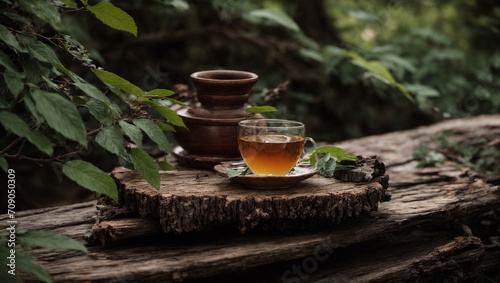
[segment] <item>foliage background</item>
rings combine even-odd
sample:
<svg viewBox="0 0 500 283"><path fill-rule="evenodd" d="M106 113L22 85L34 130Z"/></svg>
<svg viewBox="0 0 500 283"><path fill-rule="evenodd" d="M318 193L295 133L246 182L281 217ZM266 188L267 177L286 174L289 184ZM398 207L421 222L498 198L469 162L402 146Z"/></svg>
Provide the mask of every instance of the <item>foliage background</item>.
<svg viewBox="0 0 500 283"><path fill-rule="evenodd" d="M208 0L187 1L179 0L148 0L144 1L123 0L112 3L131 15L137 21L138 37L103 26L91 13L81 11L62 14L63 32L72 36L84 45L94 63L125 78L147 91L156 88L175 89L177 84L186 84L194 91L189 81L189 74L200 70L225 68L256 72L260 78L252 95L253 103L275 105L280 111L269 115L306 122L309 135L317 140L334 141L410 128L444 119L500 112L500 4L496 0L418 1L381 1L307 0L291 1L269 0L264 1ZM57 169L46 166L42 168L25 162L9 164L19 170L19 176L32 176L20 184L22 195L17 196L26 201L23 208L29 208L81 201L92 196L84 189L68 189L75 184L59 177ZM366 59L381 62L415 99L413 103L378 76L358 66L346 55L345 50L356 52ZM118 164L117 159L95 144L81 154L81 158L91 161L106 172ZM92 83L94 77L85 77L81 64L63 63ZM286 92L272 91L288 80ZM50 26L43 26L47 35L52 32Z"/></svg>
<svg viewBox="0 0 500 283"><path fill-rule="evenodd" d="M281 111L276 115L306 122L311 135L320 139L331 141L408 128L437 121L443 119L498 112L500 105L498 74L500 67L499 35L500 21L500 6L497 1L390 1L273 1L121 1L116 4L132 15L138 23L139 35L137 39L123 33L97 28L90 14L86 19L79 15L70 21L80 33L79 40L87 42L94 59L108 69L146 87L153 82L151 72L161 78L160 85L171 89L175 83L189 84L189 74L198 70L224 68L247 70L257 73L260 77L253 100L261 103L258 91L273 88L288 80L290 84L286 93L275 102ZM351 63L340 48L357 52L369 60L379 60L416 98L416 104L412 104L395 89L374 79L361 68ZM296 22L300 30L267 18L253 16L258 8L284 12Z"/></svg>

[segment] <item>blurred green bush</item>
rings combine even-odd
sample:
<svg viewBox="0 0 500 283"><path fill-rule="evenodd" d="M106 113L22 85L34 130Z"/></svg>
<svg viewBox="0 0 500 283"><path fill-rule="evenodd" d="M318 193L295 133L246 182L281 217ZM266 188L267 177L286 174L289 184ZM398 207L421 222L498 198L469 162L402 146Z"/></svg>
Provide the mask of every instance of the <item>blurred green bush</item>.
<svg viewBox="0 0 500 283"><path fill-rule="evenodd" d="M225 68L256 72L261 77L252 97L252 101L274 105L280 110L276 117L301 120L307 123L310 134L315 138L332 141L403 129L444 119L500 112L500 81L498 76L500 68L500 2L492 0L460 1L362 1L307 0L293 1L268 0L264 1L206 0L191 1L175 0L139 1L124 0L114 3L133 16L138 26L138 38L113 30L100 27L96 19L90 14L85 17L67 14L63 19L70 33L88 48L92 58L104 67L140 84L146 89L156 87L171 88L178 83L189 84L189 73L200 70ZM398 89L384 82L383 78L358 66L345 54L345 50L356 52L366 59L381 62L415 99L415 104L405 98ZM290 81L286 92L277 94L273 89L285 81Z"/></svg>

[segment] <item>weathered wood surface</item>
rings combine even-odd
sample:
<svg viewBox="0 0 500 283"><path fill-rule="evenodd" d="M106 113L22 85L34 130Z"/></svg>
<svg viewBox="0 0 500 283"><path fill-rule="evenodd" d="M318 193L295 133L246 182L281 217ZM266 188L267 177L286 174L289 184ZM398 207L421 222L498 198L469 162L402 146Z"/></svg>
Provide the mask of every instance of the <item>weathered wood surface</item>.
<svg viewBox="0 0 500 283"><path fill-rule="evenodd" d="M417 161L412 160L411 154L420 143L431 142L429 135L446 130L458 131L465 142L479 137L498 138L500 130L500 114L446 122L409 131L393 133L344 142L338 145L353 153L360 152L379 156L386 165L391 178L390 189L392 196L391 202L381 203L378 211L359 221L342 223L336 226L308 231L264 232L253 231L244 235L230 229L211 229L201 232L193 232L180 235L168 234L132 239L103 247L98 245L89 247L90 255L74 252L50 251L39 249L34 251L39 263L47 267L57 282L76 281L128 282L185 281L198 279L202 282L283 282L302 282L306 280L313 282L390 282L458 280L477 277L484 271L498 270L500 259L498 247L465 233L467 237L458 237L461 230L452 228L454 223L477 217L500 206L499 186L476 174L466 167L457 167L450 163L434 168L415 168ZM54 230L83 241L83 235L91 230L94 221L95 203L90 202L66 207L16 213L19 227L36 230ZM144 224L135 229L151 228L144 220L127 217L108 220L114 222L124 221L120 227L125 227L131 221ZM415 234L422 228L427 228L428 237L419 236L394 242L394 238ZM6 217L1 216L0 223L5 223ZM110 224L110 229L119 225Z"/></svg>
<svg viewBox="0 0 500 283"><path fill-rule="evenodd" d="M159 219L164 231L179 233L200 230L211 226L236 225L242 234L258 226L268 230L302 229L325 226L330 223L339 223L344 219L363 216L378 209L378 204L389 199L386 193L388 186L388 176L381 176L366 183L343 182L330 178L326 178L316 175L287 189L251 189L220 176L211 171L190 169L162 173L162 184L159 192L151 187L139 174L120 167L113 171L112 175L119 184L119 203L145 216L150 215Z"/></svg>

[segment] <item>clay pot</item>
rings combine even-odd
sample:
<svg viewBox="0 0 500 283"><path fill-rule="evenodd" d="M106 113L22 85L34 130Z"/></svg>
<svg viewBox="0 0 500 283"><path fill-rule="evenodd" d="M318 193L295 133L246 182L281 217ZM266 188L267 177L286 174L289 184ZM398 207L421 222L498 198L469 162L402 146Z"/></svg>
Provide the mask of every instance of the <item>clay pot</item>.
<svg viewBox="0 0 500 283"><path fill-rule="evenodd" d="M189 155L205 155L211 157L240 158L237 142L237 131L238 123L243 120L263 118L262 115L249 113L245 111L249 106L248 101L250 90L258 79L257 75L249 72L230 70L212 70L193 73L190 77L197 91L197 98L201 105L190 109L182 109L177 112L184 122L188 130L176 126L174 136L177 142Z"/></svg>

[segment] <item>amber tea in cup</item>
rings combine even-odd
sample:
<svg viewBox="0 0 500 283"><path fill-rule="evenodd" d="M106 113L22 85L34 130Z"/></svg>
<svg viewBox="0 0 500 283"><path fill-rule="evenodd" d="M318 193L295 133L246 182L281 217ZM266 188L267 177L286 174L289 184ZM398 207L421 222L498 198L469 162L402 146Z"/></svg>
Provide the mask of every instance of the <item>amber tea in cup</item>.
<svg viewBox="0 0 500 283"><path fill-rule="evenodd" d="M245 120L238 123L238 144L240 153L247 166L251 169L254 174L258 176L286 176L297 163L303 153L304 145L306 140L314 141L310 138L305 138L305 126L302 122L274 119L257 119L253 120Z"/></svg>

